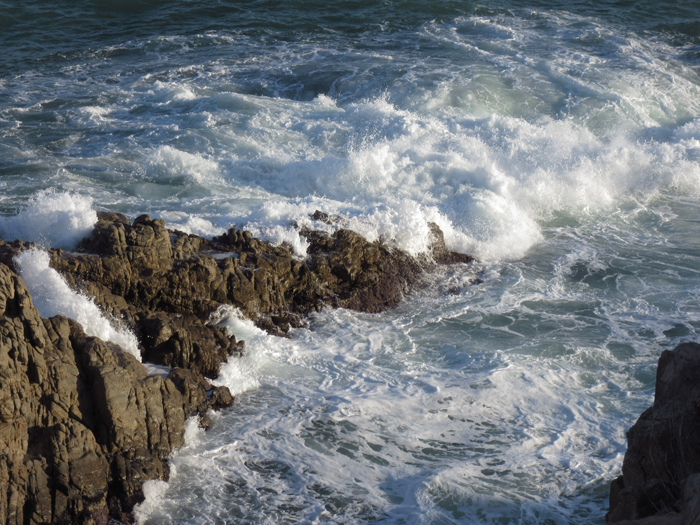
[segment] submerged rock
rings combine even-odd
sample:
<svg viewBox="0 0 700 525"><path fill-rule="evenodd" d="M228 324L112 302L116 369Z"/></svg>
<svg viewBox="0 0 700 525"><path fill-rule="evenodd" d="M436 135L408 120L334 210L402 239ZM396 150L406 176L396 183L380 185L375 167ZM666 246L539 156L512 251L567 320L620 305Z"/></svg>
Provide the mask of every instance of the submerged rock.
<svg viewBox="0 0 700 525"><path fill-rule="evenodd" d="M678 346L672 351L664 351L660 357L657 371L655 399L653 406L646 410L627 434L628 449L623 462L622 475L612 482L610 494L610 510L606 517L606 523L661 525L691 525L700 524L700 344L686 343Z"/></svg>
<svg viewBox="0 0 700 525"><path fill-rule="evenodd" d="M424 272L437 264L470 263L472 257L447 251L441 231L434 225L430 254L417 258L342 229L332 234L303 230L309 244L309 258L300 261L286 247L260 242L248 232L233 229L212 241L165 228L165 222L142 215L132 222L118 213L100 213L95 229L75 253L50 250L51 264L71 286L94 300L105 311L135 330L144 360L172 368L166 378L150 374L135 357L111 343L86 335L78 323L61 315L42 320L21 278L13 270L13 258L29 246L20 241L0 244L0 524L69 523L107 524L111 519L131 524L133 506L143 500L142 484L151 479L168 480L168 456L183 443L185 418L196 415L205 428L210 422L206 411L231 406L234 399L227 387L213 387L207 379L219 376L221 363L243 354L244 344L207 320L221 305L233 305L267 331L280 335L302 324L304 315L328 305L375 313L396 305ZM316 219L331 221L326 215Z"/></svg>

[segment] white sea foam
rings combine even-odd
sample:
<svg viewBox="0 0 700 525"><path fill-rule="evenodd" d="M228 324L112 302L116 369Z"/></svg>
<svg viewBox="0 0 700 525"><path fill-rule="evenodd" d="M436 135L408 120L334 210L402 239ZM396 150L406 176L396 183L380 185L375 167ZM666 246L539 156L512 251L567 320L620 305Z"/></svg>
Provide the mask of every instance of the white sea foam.
<svg viewBox="0 0 700 525"><path fill-rule="evenodd" d="M226 232L226 229L213 223L211 221L201 217L181 212L165 212L160 214L160 218L166 219L168 229L178 230L189 234L193 234L208 238L215 236L221 235Z"/></svg>
<svg viewBox="0 0 700 525"><path fill-rule="evenodd" d="M378 24L348 35L343 29L281 39L271 38L271 28L155 36L95 51L58 77L42 71L3 81L12 107L2 107L3 151L13 166L0 199L6 213L50 176L59 192L79 186L101 206L134 216L146 212L166 218L171 227L212 237L235 225L305 255L307 244L292 223L332 231L343 226L417 254L426 248L429 221L439 224L450 247L483 258L482 282L472 286L460 267L433 273L434 285L380 316L328 310L310 317L311 330L296 329L291 340L265 335L228 306L211 318L246 342L247 356L226 363L216 384L229 386L238 397L232 409L212 415L213 429L202 433L189 421L186 446L171 458L171 483L147 483L147 499L137 512L141 523L229 521L490 523L494 522L587 524L604 517L610 480L620 473L626 430L651 402L658 353L700 333L697 232L700 187L700 90L691 41L681 46L647 24L643 33L601 17L580 15L585 8L500 9L482 5L469 17L440 5L440 15L394 25L391 12L377 13ZM342 217L331 225L309 218L316 209ZM100 83L100 95L77 74L119 80ZM137 55L138 66L120 59L116 68L103 57ZM235 17L261 15L253 9Z"/></svg>
<svg viewBox="0 0 700 525"><path fill-rule="evenodd" d="M140 361L140 353L135 335L115 319L108 319L101 311L94 302L85 296L72 290L58 272L49 267L50 258L46 251L34 247L24 251L15 257L14 262L18 267L21 276L30 292L34 304L41 316L47 318L56 315L62 315L71 318L80 323L87 334L118 344L123 350L135 355Z"/></svg>
<svg viewBox="0 0 700 525"><path fill-rule="evenodd" d="M619 470L625 443L624 428L615 401L619 386L628 380L611 354L591 349L553 360L520 355L469 353L463 347L437 350L430 341L431 321L415 307L402 307L387 316L363 316L343 311L329 311L316 318L314 332L298 331L293 351L289 341L264 335L230 309L221 310L212 321L220 321L252 344L249 351L267 353L268 363L255 369L260 387L237 394L239 402L232 411L217 415L215 430L199 436L193 447L176 453L172 461L176 468L167 492L150 501L140 516L144 523L154 523L171 513L195 521L204 515L242 516L255 521L284 508L285 516L307 522L372 521L383 515L426 523L457 516L460 520L517 519L525 515L562 522L586 506L597 507L587 491ZM442 340L453 341L447 325L440 330ZM226 490L237 486L233 507ZM260 497L260 486L265 496L262 506L250 505ZM463 339L465 327L456 327L455 337ZM186 501L193 496L201 499L195 508ZM426 310L436 308L432 299L424 305ZM578 356L587 351L590 356L578 361ZM224 373L220 381L230 385Z"/></svg>
<svg viewBox="0 0 700 525"><path fill-rule="evenodd" d="M264 341L268 337L249 320L243 317L237 309L227 305L223 305L210 316L209 323L226 328L230 335L235 335L237 339L246 341L247 348L244 358L230 361L222 367L221 374L214 384L227 386L231 391L235 395L241 392L259 387L260 368L265 360Z"/></svg>
<svg viewBox="0 0 700 525"><path fill-rule="evenodd" d="M697 194L700 187L698 125L690 108L696 107L698 89L690 75L671 60L667 65L652 58L672 52L659 43L638 42L632 34L620 36L594 19L559 13L536 12L527 17L468 17L425 24L420 34L443 44L468 45L481 51L476 63L413 66L389 93L350 97L351 103L323 94L308 102L228 91L230 84L217 84L237 74L236 64L216 64L216 72L187 64L164 77L147 74L140 79L149 90L132 92L138 102L172 106L170 112L155 119L135 116L134 124L161 130L164 137L178 137L164 145L157 137L133 148L133 170L158 186L141 185L128 187L164 212L193 213L221 230L235 223L275 242L286 242L301 256L307 247L289 223L303 221L314 209L343 214L351 219L342 225L415 253L426 250L427 221L439 222L449 247L489 260L518 259L543 238L539 223L560 211L585 216L590 210L611 209L631 195L644 200L670 188ZM574 50L557 56L555 62L528 59L522 47L543 45L540 23L549 24L549 37ZM589 38L611 45L606 52L616 58L615 68L590 68L601 57ZM279 55L260 57L265 61L305 61L291 48ZM132 215L143 212L144 200L122 201ZM213 229L186 222L179 223L188 231L212 235ZM229 42L227 35L198 35L195 40ZM187 37L172 37L177 49L190 49ZM212 76L213 84L201 89L198 75ZM125 161L122 152L113 160L120 167ZM350 53L347 59L369 59ZM200 152L189 149L196 143Z"/></svg>
<svg viewBox="0 0 700 525"><path fill-rule="evenodd" d="M98 122L102 121L108 118L110 113L110 109L106 107L96 106L89 106L81 108L81 112L87 115L91 119Z"/></svg>
<svg viewBox="0 0 700 525"><path fill-rule="evenodd" d="M142 486L144 497L144 501L134 507L134 514L138 523L140 523L147 516L162 505L162 501L168 489L168 483L160 480L147 480ZM171 476L173 473L171 470Z"/></svg>
<svg viewBox="0 0 700 525"><path fill-rule="evenodd" d="M233 359L222 366L220 375L212 384L227 386L235 394L251 390L259 387L262 380L272 377L278 379L288 377L296 377L300 374L314 376L314 372L295 366L293 359L298 350L296 341L279 338L268 334L256 327L252 321L244 317L238 309L229 305L221 305L211 316L208 322L224 328L238 339L245 341L245 352L243 357L239 359Z"/></svg>
<svg viewBox="0 0 700 525"><path fill-rule="evenodd" d="M292 164L281 172L260 164L255 174L255 184L271 191L280 192L278 197L235 217L235 221L272 240L288 242L300 253L304 248L288 225L291 221L302 222L316 209L345 216L349 219L339 225L357 230L371 240L380 238L413 254L427 249L427 222L435 221L445 230L448 247L489 260L518 258L543 238L538 223L561 211L578 215L610 209L629 198L648 199L665 190L678 188L698 194L700 190L700 165L691 157L698 150L689 124L689 137L666 143L633 141L624 137L600 138L573 122L555 121L533 123L512 117L492 117L483 121L460 116L438 118L398 110L386 104L367 103L369 116L360 106L348 111L338 125L359 126L364 119L385 122L384 137L352 150L346 158L331 156L319 162ZM290 162L285 151L279 162ZM282 176L287 181L281 186L277 184Z"/></svg>
<svg viewBox="0 0 700 525"><path fill-rule="evenodd" d="M24 209L16 215L0 219L0 232L3 238L8 240L21 239L25 241L34 241L46 247L73 249L81 239L89 235L94 224L97 220L97 215L92 206L93 202L92 198L76 194L44 190L38 192Z"/></svg>
<svg viewBox="0 0 700 525"><path fill-rule="evenodd" d="M150 154L146 164L146 171L149 177L155 179L165 179L177 183L180 179L189 180L200 184L218 176L218 166L217 162L207 159L200 155L188 153L169 146L161 146Z"/></svg>

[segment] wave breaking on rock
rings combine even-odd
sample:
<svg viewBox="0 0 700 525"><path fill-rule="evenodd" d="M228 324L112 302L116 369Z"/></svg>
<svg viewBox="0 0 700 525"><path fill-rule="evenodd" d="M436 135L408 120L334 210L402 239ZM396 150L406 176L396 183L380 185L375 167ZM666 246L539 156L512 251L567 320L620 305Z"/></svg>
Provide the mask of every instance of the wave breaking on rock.
<svg viewBox="0 0 700 525"><path fill-rule="evenodd" d="M0 241L0 488L0 523L78 523L105 524L112 520L133 524L133 507L143 500L142 484L149 480L168 480L168 456L183 444L186 417L197 416L204 427L208 426L207 410L229 407L235 400L226 386L215 387L207 380L219 377L221 364L244 353L244 342L208 321L222 306L234 307L268 332L282 336L304 323L305 316L326 306L378 313L397 304L411 288L420 284L420 276L438 264L463 264L475 283L478 279L472 257L447 250L439 227L431 225L433 240L429 253L416 257L343 229L331 234L307 230L300 232L309 241L308 259L297 259L288 248L259 241L248 232L233 229L213 240L166 229L164 221L143 215L131 222L122 214L100 212L91 236L83 240L76 252L49 250L50 269L57 271L74 294L76 290L136 335L142 359L168 372L154 375L128 349L88 334L80 322L60 314L42 319L21 276L24 251L38 248L32 243Z"/></svg>

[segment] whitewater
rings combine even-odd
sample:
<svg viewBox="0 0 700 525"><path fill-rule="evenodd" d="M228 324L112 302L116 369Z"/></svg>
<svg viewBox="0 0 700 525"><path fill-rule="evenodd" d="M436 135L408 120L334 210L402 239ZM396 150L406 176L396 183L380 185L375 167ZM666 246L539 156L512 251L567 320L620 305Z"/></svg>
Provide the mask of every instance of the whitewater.
<svg viewBox="0 0 700 525"><path fill-rule="evenodd" d="M657 360L662 351L698 338L700 321L700 19L694 2L679 0L605 3L509 0L416 2L190 1L75 2L67 6L32 0L16 5L0 1L0 236L71 251L90 231L100 210L165 219L169 228L211 237L235 226L305 256L307 244L299 228L348 228L415 255L426 251L431 221L441 226L448 248L478 257L479 284L461 266L438 269L398 306L379 315L324 309L283 339L264 333L230 307L213 313L211 320L246 342L246 355L225 365L217 382L237 395L233 408L212 415L213 425L206 433L189 420L185 446L172 456L169 482L148 482L136 514L139 524L279 523L572 524L604 523L610 481L619 475L626 446L625 432L652 401ZM26 250L16 262L41 314L73 316L89 333L111 340L138 356L135 336L50 270L46 251ZM310 218L316 209L342 218L332 226Z"/></svg>

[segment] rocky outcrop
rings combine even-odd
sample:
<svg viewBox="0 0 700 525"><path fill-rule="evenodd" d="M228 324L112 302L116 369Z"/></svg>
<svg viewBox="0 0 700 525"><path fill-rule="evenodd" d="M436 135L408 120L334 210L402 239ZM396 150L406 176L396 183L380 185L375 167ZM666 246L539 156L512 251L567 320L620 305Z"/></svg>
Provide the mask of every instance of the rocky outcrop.
<svg viewBox="0 0 700 525"><path fill-rule="evenodd" d="M167 457L183 443L185 417L196 412L205 412L210 405L223 406L234 401L225 386L207 397L206 388L191 372L185 370L173 372L173 380L149 375L141 363L114 345L86 335L76 322L61 316L45 319L40 317L22 280L5 264L0 263L0 523L16 524L35 523L107 523L109 514L128 523L132 506L142 500L141 484L148 479L168 479ZM188 378L192 384L182 386Z"/></svg>
<svg viewBox="0 0 700 525"><path fill-rule="evenodd" d="M107 524L111 519L130 524L134 505L143 500L142 484L149 479L168 479L168 456L183 443L185 418L198 414L203 427L209 424L207 410L229 407L234 401L227 387L212 387L207 378L218 377L221 363L244 352L244 344L207 320L222 305L233 305L268 331L281 335L301 324L304 315L328 305L375 313L396 305L426 270L438 264L469 263L473 258L446 250L441 231L434 224L431 253L419 259L375 241L371 243L352 231L342 229L333 234L303 230L310 246L306 261L293 256L286 247L270 245L253 238L251 233L234 229L212 240L165 229L165 222L142 215L130 223L124 215L101 212L94 230L75 253L51 249L51 266L62 274L69 284L95 300L104 310L131 327L137 335L144 360L172 367L167 378L149 374L138 360L115 345L86 335L79 324L63 316L41 319L22 280L13 270L13 258L32 244L0 241L0 524L57 523Z"/></svg>
<svg viewBox="0 0 700 525"><path fill-rule="evenodd" d="M472 257L446 250L442 233L436 225L432 225L433 240L429 255L416 258L378 242L369 242L353 231L341 229L332 234L307 230L300 231L310 244L306 260L295 257L286 246L275 246L256 239L249 232L233 229L211 240L166 229L164 220L153 220L145 214L130 223L124 215L100 212L98 221L90 237L84 241L77 252L51 251L51 266L60 272L73 288L81 290L114 316L125 321L139 335L144 359L154 363L191 369L208 378L218 377L221 364L233 355L240 355L243 346L222 329L207 323L210 315L222 305L233 305L270 333L283 336L291 327L300 327L304 316L325 306L346 308L366 312L379 312L396 305L424 272L438 264L471 263ZM25 247L19 243L0 245L0 260L10 264L13 256Z"/></svg>
<svg viewBox="0 0 700 525"><path fill-rule="evenodd" d="M376 313L396 305L421 272L435 264L470 263L473 257L446 250L443 234L436 225L432 225L433 241L431 248L432 257L417 259L399 250L393 250L378 241L370 243L353 231L341 229L332 235L303 229L301 233L309 242L308 257L305 261L294 257L288 248L258 241L249 232L233 229L211 241L192 235L166 230L164 221L141 216L130 227L124 215L103 212L91 236L81 247L83 251L96 254L71 257L64 254L54 257L52 264L60 272L99 286L140 309L193 314L203 320L221 304L232 304L264 325L269 321L283 332L292 319L326 305Z"/></svg>
<svg viewBox="0 0 700 525"><path fill-rule="evenodd" d="M686 343L680 345L672 351L664 351L660 358L657 371L655 400L653 406L646 410L627 434L628 449L623 462L622 475L612 482L610 494L610 510L606 517L606 523L657 525L700 525L700 344Z"/></svg>

